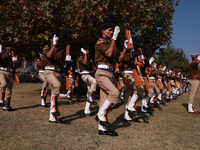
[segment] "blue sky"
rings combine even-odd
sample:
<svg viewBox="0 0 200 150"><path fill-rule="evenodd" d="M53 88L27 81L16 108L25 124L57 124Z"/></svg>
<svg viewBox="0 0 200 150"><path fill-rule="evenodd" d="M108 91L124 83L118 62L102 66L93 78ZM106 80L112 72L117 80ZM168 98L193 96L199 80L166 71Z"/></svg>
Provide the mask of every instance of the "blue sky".
<svg viewBox="0 0 200 150"><path fill-rule="evenodd" d="M179 7L175 6L175 12L173 24L173 29L174 27L172 38L172 45L176 48L178 48L183 49L183 50L190 61L191 63L191 56L189 55L196 53L200 53L200 0L180 0Z"/></svg>

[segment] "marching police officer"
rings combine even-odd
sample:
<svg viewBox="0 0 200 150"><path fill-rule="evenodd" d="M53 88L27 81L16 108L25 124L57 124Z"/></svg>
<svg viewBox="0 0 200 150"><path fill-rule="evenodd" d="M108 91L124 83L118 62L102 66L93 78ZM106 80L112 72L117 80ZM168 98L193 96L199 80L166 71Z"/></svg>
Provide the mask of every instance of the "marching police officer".
<svg viewBox="0 0 200 150"><path fill-rule="evenodd" d="M43 55L40 53L39 52L40 58L41 59L37 59L38 74L38 76L43 83L41 94L41 107L47 107L46 100L47 92L49 83L48 85L48 83L46 79L45 80L44 71L44 67L43 62L44 64Z"/></svg>
<svg viewBox="0 0 200 150"><path fill-rule="evenodd" d="M200 113L200 112L195 109L194 106L194 98L196 94L198 88L200 84L200 72L199 68L200 58L198 52L197 54L193 54L191 55L192 59L192 63L189 64L189 69L191 77L190 80L191 88L189 96L188 111L189 113L196 114Z"/></svg>
<svg viewBox="0 0 200 150"><path fill-rule="evenodd" d="M89 53L89 49L87 48L81 48L81 52L84 54L78 61L80 65L81 76L82 80L87 84L88 93L87 91L87 99L84 112L87 115L91 116L95 115L90 111L90 108L89 110L91 104L92 104L96 105L97 103L95 101L94 96L95 98L95 93L97 85L97 83L95 79L92 75L94 69L93 64L90 58L88 57Z"/></svg>
<svg viewBox="0 0 200 150"><path fill-rule="evenodd" d="M1 48L0 53L0 83L1 83L0 87L0 91L2 98L3 101L4 99L4 105L3 110L6 111L11 111L13 110L10 105L11 98L13 85L13 72L14 70L13 65L13 61L16 61L17 59L16 57L12 57L11 51L12 49L11 41L4 46L5 50L3 53Z"/></svg>
<svg viewBox="0 0 200 150"><path fill-rule="evenodd" d="M99 135L103 135L103 134L111 136L118 136L118 133L110 130L110 124L107 117L109 110L112 105L118 101L119 93L119 91L113 83L114 83L114 74L113 76L115 61L117 58L117 51L115 45L120 29L117 25L115 28L113 33L112 23L104 23L100 28L100 29L102 33L102 37L98 39L98 40L95 45L95 60L97 65L97 69L95 74L95 78L100 88L100 99L99 110L97 115L95 119L99 122L98 123Z"/></svg>
<svg viewBox="0 0 200 150"><path fill-rule="evenodd" d="M65 60L63 52L63 50L60 50L57 46L58 40L59 40L56 34L51 34L49 37L49 38L51 45L49 46L45 46L43 50L44 64L44 74L45 78L50 85L52 85L51 92L51 102L50 111L49 122L60 123L64 122L56 117L60 115L60 113L58 110L58 100L62 82L61 71L62 68ZM71 59L71 56L68 55L67 59Z"/></svg>
<svg viewBox="0 0 200 150"><path fill-rule="evenodd" d="M136 86L135 83L136 79L134 77L133 72L131 69L131 65L130 52L127 51L127 44L125 40L124 44L124 48L121 55L120 54L119 61L122 65L123 75L122 79L124 83L126 86L126 93L124 105L124 121L133 122L138 122L139 120L133 118L133 115L138 115L137 108L136 110L136 105L138 101L138 100L142 95L144 91L144 89L143 85L139 86ZM132 45L132 42L131 43ZM131 51L132 53L132 50Z"/></svg>

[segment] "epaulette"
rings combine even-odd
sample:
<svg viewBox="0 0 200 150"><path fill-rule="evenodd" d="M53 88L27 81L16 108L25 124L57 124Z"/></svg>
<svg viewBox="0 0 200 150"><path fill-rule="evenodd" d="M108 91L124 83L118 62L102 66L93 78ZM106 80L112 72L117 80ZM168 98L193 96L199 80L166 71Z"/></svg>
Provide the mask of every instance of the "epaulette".
<svg viewBox="0 0 200 150"><path fill-rule="evenodd" d="M43 49L44 50L45 50L49 49L48 45L45 45Z"/></svg>
<svg viewBox="0 0 200 150"><path fill-rule="evenodd" d="M101 38L100 37L96 44L99 44L104 43L104 40Z"/></svg>

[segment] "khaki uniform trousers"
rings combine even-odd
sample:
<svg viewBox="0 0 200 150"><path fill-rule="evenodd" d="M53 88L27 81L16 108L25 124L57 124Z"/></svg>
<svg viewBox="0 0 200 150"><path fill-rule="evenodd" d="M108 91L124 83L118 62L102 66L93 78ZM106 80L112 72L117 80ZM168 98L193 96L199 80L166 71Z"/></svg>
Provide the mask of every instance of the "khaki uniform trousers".
<svg viewBox="0 0 200 150"><path fill-rule="evenodd" d="M46 79L45 78L44 73L38 73L38 76L41 81L43 81L43 88L47 88L49 84L48 83Z"/></svg>
<svg viewBox="0 0 200 150"><path fill-rule="evenodd" d="M135 80L133 74L123 74L123 75L122 79L124 83L126 86L126 94L124 104L128 105L130 101L132 96L133 96L134 93L140 96L142 96L143 92L144 92L144 88L143 85L139 86L136 86L135 84Z"/></svg>
<svg viewBox="0 0 200 150"><path fill-rule="evenodd" d="M0 72L0 84L1 82L0 89L0 93L4 93L5 95L4 99L5 98L10 98L12 93L13 83L13 74L11 72L1 71Z"/></svg>
<svg viewBox="0 0 200 150"><path fill-rule="evenodd" d="M150 86L151 86L154 91L155 94L156 92L157 97L160 93L160 90L157 86L155 79L149 79Z"/></svg>
<svg viewBox="0 0 200 150"><path fill-rule="evenodd" d="M152 97L154 93L153 88L146 88L146 86L145 82L143 78L141 78L141 80L143 84L144 88L143 97L144 98L148 96L150 99Z"/></svg>
<svg viewBox="0 0 200 150"><path fill-rule="evenodd" d="M163 94L167 94L166 93L168 90L167 85L167 81L162 82L163 84L163 91L162 89Z"/></svg>
<svg viewBox="0 0 200 150"><path fill-rule="evenodd" d="M126 87L124 83L123 84L123 80L119 80L120 88L121 89L123 90L121 91L125 91L126 89Z"/></svg>
<svg viewBox="0 0 200 150"><path fill-rule="evenodd" d="M172 88L169 80L168 82L170 89L167 88L167 90L170 94L172 90ZM167 85L167 82L166 83Z"/></svg>
<svg viewBox="0 0 200 150"><path fill-rule="evenodd" d="M45 70L44 73L45 78L50 85L52 86L51 89L51 94L57 94L57 96L60 92L62 82L62 78L60 73L58 72L53 71L49 70Z"/></svg>
<svg viewBox="0 0 200 150"><path fill-rule="evenodd" d="M69 80L71 92L72 94L74 89L75 88L74 83L75 82L73 77L69 77Z"/></svg>
<svg viewBox="0 0 200 150"><path fill-rule="evenodd" d="M172 93L175 93L175 85L174 80L170 80L170 84Z"/></svg>
<svg viewBox="0 0 200 150"><path fill-rule="evenodd" d="M113 103L117 103L118 101L119 94L120 94L118 89L116 87L114 83L115 81L114 77L113 72L106 71L99 69L98 68L95 74L95 78L100 88L100 99L99 110L103 104L104 103L106 99L110 102Z"/></svg>
<svg viewBox="0 0 200 150"><path fill-rule="evenodd" d="M178 87L179 90L181 87L180 83L178 82L176 82L176 83Z"/></svg>
<svg viewBox="0 0 200 150"><path fill-rule="evenodd" d="M96 91L97 82L96 82L95 78L94 78L90 75L82 75L81 77L82 79L87 85L88 92L91 92Z"/></svg>
<svg viewBox="0 0 200 150"><path fill-rule="evenodd" d="M196 94L198 88L200 84L200 80L196 79L190 79L191 88L190 91L189 98L189 102L190 104L194 104L194 98Z"/></svg>

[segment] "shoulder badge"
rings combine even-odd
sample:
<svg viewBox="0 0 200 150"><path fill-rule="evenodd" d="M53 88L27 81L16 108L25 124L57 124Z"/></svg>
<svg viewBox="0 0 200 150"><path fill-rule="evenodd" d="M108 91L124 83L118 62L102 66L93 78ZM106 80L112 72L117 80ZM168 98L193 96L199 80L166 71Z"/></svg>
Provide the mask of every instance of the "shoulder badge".
<svg viewBox="0 0 200 150"><path fill-rule="evenodd" d="M49 49L48 45L45 45L43 49L44 50L45 50Z"/></svg>
<svg viewBox="0 0 200 150"><path fill-rule="evenodd" d="M96 44L104 43L104 40L101 38L100 37Z"/></svg>

